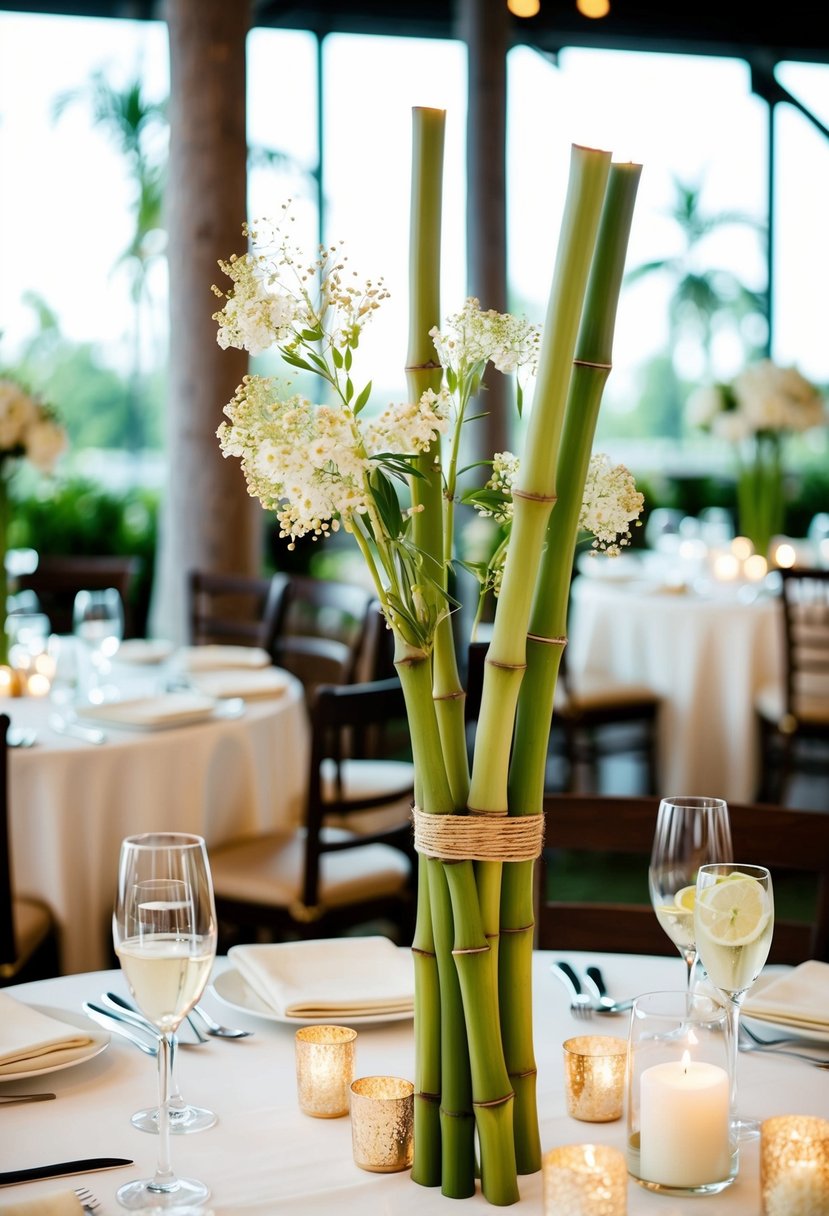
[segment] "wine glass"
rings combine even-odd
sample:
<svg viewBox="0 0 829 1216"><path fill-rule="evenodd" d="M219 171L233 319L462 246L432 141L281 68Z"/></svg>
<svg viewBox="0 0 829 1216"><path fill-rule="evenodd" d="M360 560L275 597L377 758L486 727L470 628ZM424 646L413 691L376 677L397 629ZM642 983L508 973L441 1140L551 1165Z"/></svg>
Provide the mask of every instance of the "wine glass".
<svg viewBox="0 0 829 1216"><path fill-rule="evenodd" d="M218 1117L211 1108L195 1106L185 1101L179 1088L175 1064L178 1050L177 1036L173 1035L171 1039L170 1052L170 1074L168 1084L168 1110L169 1132L173 1134L188 1134L208 1129L216 1124ZM151 1133L159 1133L159 1106L154 1106L141 1109L135 1112L131 1119L132 1124L140 1130Z"/></svg>
<svg viewBox="0 0 829 1216"><path fill-rule="evenodd" d="M723 799L699 796L662 798L658 811L649 869L650 898L660 926L677 947L685 962L687 991L693 991L696 970L697 950L694 926L695 887L698 869L705 863L732 860L732 844L727 804Z"/></svg>
<svg viewBox="0 0 829 1216"><path fill-rule="evenodd" d="M204 1201L210 1193L201 1181L176 1177L170 1162L170 1107L169 1103L170 1061L173 1036L184 1017L200 998L208 980L216 953L217 927L211 876L204 839L184 833L150 833L126 838L121 846L113 924L114 946L131 993L143 1013L159 1031L158 1066L158 1158L154 1177L128 1183L117 1192L118 1201L128 1209L168 1209Z"/></svg>
<svg viewBox="0 0 829 1216"><path fill-rule="evenodd" d="M699 957L711 983L721 995L729 1011L730 1084L732 1121L740 1139L750 1139L760 1134L758 1120L736 1115L737 1069L741 1004L766 962L772 941L774 921L774 907L772 881L769 870L762 866L729 862L702 865L697 875L694 920Z"/></svg>
<svg viewBox="0 0 829 1216"><path fill-rule="evenodd" d="M86 659L83 686L88 695L96 686L100 676L109 670L110 661L117 651L123 636L124 624L124 611L123 602L117 588L111 587L102 589L79 591L75 597L73 608L73 633L81 643Z"/></svg>

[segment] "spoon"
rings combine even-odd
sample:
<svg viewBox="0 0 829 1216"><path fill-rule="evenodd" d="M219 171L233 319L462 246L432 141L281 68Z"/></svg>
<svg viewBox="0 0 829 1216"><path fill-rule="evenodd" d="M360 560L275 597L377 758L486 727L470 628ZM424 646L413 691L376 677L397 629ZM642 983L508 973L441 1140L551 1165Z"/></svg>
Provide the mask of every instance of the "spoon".
<svg viewBox="0 0 829 1216"><path fill-rule="evenodd" d="M596 966L590 966L586 968L585 983L593 991L596 1001L595 1012L601 1014L618 1014L628 1011L633 1003L633 999L620 1002L615 1000L608 995L606 986L600 969Z"/></svg>
<svg viewBox="0 0 829 1216"><path fill-rule="evenodd" d="M192 1010L204 1023L207 1028L207 1033L214 1036L224 1038L234 1039L250 1036L253 1032L243 1029L223 1026L215 1021L200 1004L196 1004Z"/></svg>

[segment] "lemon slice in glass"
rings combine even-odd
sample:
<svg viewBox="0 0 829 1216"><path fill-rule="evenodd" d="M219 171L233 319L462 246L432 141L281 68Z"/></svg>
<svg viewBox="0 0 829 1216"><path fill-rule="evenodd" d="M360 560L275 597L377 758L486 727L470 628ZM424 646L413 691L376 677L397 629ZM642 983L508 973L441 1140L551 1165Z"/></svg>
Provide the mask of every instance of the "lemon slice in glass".
<svg viewBox="0 0 829 1216"><path fill-rule="evenodd" d="M750 876L732 875L733 881L726 883L718 883L702 891L696 905L698 923L713 942L730 947L744 946L754 941L765 930L770 914L770 904L762 885Z"/></svg>
<svg viewBox="0 0 829 1216"><path fill-rule="evenodd" d="M695 904L695 896L696 890L695 885L689 885L677 891L674 898L675 904L680 908L687 912L693 912Z"/></svg>

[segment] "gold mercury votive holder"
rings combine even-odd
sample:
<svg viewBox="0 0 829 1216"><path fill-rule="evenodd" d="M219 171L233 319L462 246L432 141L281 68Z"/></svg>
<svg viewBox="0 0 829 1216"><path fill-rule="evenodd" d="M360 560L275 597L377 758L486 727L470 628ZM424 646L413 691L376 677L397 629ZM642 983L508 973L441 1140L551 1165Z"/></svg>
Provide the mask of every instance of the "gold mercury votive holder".
<svg viewBox="0 0 829 1216"><path fill-rule="evenodd" d="M295 1036L295 1054L298 1102L303 1113L316 1118L336 1118L349 1114L350 1088L354 1075L357 1032L351 1028L334 1025L313 1025L297 1029Z"/></svg>
<svg viewBox="0 0 829 1216"><path fill-rule="evenodd" d="M413 1156L414 1085L407 1080L392 1076L370 1076L356 1079L351 1086L351 1115L353 1158L358 1167L371 1172L386 1173L402 1171L411 1168Z"/></svg>
<svg viewBox="0 0 829 1216"><path fill-rule="evenodd" d="M627 1039L613 1036L587 1035L569 1038L563 1042L565 1090L568 1114L578 1120L590 1122L607 1122L619 1119L622 1115L627 1061Z"/></svg>
<svg viewBox="0 0 829 1216"><path fill-rule="evenodd" d="M551 1149L542 1157L544 1216L626 1216L628 1177L625 1157L619 1150L605 1145L591 1144L568 1144Z"/></svg>
<svg viewBox="0 0 829 1216"><path fill-rule="evenodd" d="M760 1178L763 1216L799 1216L803 1214L829 1213L829 1121L816 1116L796 1115L780 1115L763 1120L760 1130Z"/></svg>

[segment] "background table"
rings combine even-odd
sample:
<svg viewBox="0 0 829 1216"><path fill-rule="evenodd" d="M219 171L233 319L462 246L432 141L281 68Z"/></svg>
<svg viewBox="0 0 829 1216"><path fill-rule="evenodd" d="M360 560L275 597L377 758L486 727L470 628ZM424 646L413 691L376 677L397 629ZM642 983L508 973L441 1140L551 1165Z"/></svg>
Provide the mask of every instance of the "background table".
<svg viewBox="0 0 829 1216"><path fill-rule="evenodd" d="M278 697L247 701L243 715L234 719L212 719L186 726L147 731L106 728L107 741L100 746L55 734L48 728L49 702L39 698L0 699L0 711L9 712L14 727L36 727L38 740L34 747L9 750L11 846L15 886L19 893L39 896L53 908L61 927L61 969L68 973L105 967L111 958L111 915L120 842L125 835L156 830L193 832L204 836L209 846L243 834L297 825L303 812L309 739L303 688L290 676L287 689Z"/></svg>
<svg viewBox="0 0 829 1216"><path fill-rule="evenodd" d="M735 593L704 596L687 589L670 589L643 582L579 575L572 582L567 664L575 679L582 673L648 685L664 697L658 741L658 764L661 795L699 794L745 802L754 799L759 776L758 741L753 700L760 687L782 681L783 651L779 602L767 597L744 603Z"/></svg>
<svg viewBox="0 0 829 1216"><path fill-rule="evenodd" d="M367 1213L393 1213L397 1216L448 1216L459 1211L459 1203L413 1183L408 1173L374 1176L353 1165L349 1118L322 1120L301 1115L296 1100L293 1027L237 1013L208 993L204 1003L221 1020L255 1030L253 1037L235 1041L218 1040L179 1051L178 1074L184 1099L214 1108L219 1123L207 1132L172 1137L172 1162L178 1173L200 1178L212 1187L214 1216L363 1216ZM155 1164L156 1138L131 1128L131 1113L155 1101L155 1063L115 1035L108 1049L89 1063L26 1082L2 1083L2 1093L48 1089L57 1093L57 1101L14 1107L0 1138L0 1167L9 1168L95 1155L132 1157L136 1165L106 1173L32 1183L0 1191L0 1202L49 1194L73 1185L88 1185L103 1203L102 1216L116 1216L115 1190L125 1181L152 1173ZM602 1124L578 1122L565 1114L561 1044L569 1036L591 1032L627 1036L627 1017L574 1020L563 985L549 973L550 954L536 954L534 968L534 1030L539 1079L538 1094L542 1151L564 1143L605 1143L624 1151L625 1120ZM762 1118L785 1112L829 1116L825 1071L781 1056L740 1055L740 1102L742 1109ZM629 1216L759 1216L759 1142L743 1144L739 1176L732 1186L714 1198L676 1198L650 1194L631 1180L628 1186ZM600 964L615 996L628 996L651 990L682 988L685 968L680 959L619 955L582 956L570 952L566 957L581 971L589 961ZM389 1074L413 1078L413 1025L408 1021L358 1027L356 1075ZM120 971L74 976L9 989L17 999L77 1012L84 999L94 999L108 988L127 993ZM509 1211L540 1216L542 1180L539 1173L519 1179L521 1199ZM496 1212L478 1193L462 1204L463 1212Z"/></svg>

